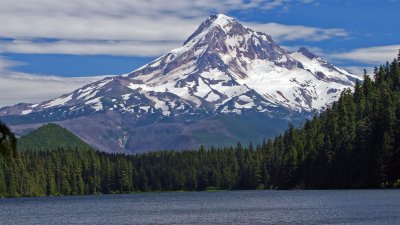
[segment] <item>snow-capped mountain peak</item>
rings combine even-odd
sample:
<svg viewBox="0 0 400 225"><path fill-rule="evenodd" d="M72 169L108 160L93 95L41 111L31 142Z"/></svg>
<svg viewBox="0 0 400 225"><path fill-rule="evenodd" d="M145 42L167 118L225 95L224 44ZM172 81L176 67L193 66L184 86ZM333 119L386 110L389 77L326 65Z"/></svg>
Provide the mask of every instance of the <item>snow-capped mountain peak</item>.
<svg viewBox="0 0 400 225"><path fill-rule="evenodd" d="M46 117L54 116L59 119L107 111L114 111L131 114L136 118L148 115L159 117L190 115L240 114L247 111L266 113L271 113L280 108L302 112L308 112L322 109L338 98L342 89L352 87L357 77L328 63L305 48L301 48L296 52L291 52L282 48L272 40L271 36L263 33L254 31L242 25L235 19L221 14L209 16L199 27L184 43L182 47L172 50L150 63L128 74L108 78L88 85L56 99L37 104L28 104L16 107L7 107L0 110L0 115L25 115L36 114Z"/></svg>
<svg viewBox="0 0 400 225"><path fill-rule="evenodd" d="M255 31L242 25L235 19L220 14L208 17L182 46L168 52L157 59L127 74L111 77L92 83L54 99L35 104L20 104L0 109L0 120L10 124L17 124L16 129L30 129L43 123L56 121L67 128L92 145L103 151L141 151L145 150L190 148L197 147L201 144L230 145L242 140L257 142L266 137L272 137L286 128L289 121L294 123L301 121L315 110L322 110L338 98L343 89L352 87L358 77L329 63L305 48L292 52L280 47L269 35Z"/></svg>
<svg viewBox="0 0 400 225"><path fill-rule="evenodd" d="M234 25L236 25L243 26L239 23L233 18L227 16L222 14L217 14L219 15L212 15L200 25L198 29L184 42L184 46L185 45L190 42L195 42L197 41L207 33L216 28L220 29L226 33L230 31Z"/></svg>

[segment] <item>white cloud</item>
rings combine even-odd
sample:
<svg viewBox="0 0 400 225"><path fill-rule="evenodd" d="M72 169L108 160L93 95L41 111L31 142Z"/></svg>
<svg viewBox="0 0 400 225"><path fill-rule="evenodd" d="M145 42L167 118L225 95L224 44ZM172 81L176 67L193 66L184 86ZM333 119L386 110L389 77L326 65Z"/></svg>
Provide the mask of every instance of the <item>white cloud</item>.
<svg viewBox="0 0 400 225"><path fill-rule="evenodd" d="M145 1L139 0L90 0L86 1L76 0L63 1L45 0L24 0L22 4L20 1L0 1L0 20L1 27L0 36L19 39L34 38L53 38L73 40L170 40L180 40L190 34L203 19L211 13L222 12L222 13L237 9L245 9L268 6L270 8L278 7L284 1L266 1L254 0L250 1L234 0L223 0L219 1L209 0L194 1L178 0L171 1L163 0L149 0Z"/></svg>
<svg viewBox="0 0 400 225"><path fill-rule="evenodd" d="M99 54L149 56L157 56L180 45L210 13L227 13L233 10L253 9L254 8L268 10L289 4L296 0L223 0L219 1L209 0L194 1L180 0L169 1L165 0L149 0L145 1L137 0L89 0L85 1L79 0L60 1L48 0L27 0L22 1L5 0L0 2L0 38L10 38L16 41L0 41L0 52L19 53L40 53L94 55ZM343 37L348 34L342 29L326 29L302 26L285 25L273 23L262 24L248 23L248 27L270 34L279 41L303 40L318 41L336 37ZM50 44L45 39L55 39ZM303 3L309 3L301 0L297 1Z"/></svg>
<svg viewBox="0 0 400 225"><path fill-rule="evenodd" d="M345 37L349 35L345 30L338 28L325 29L321 28L314 27L310 27L298 25L286 25L275 23L258 24L256 23L247 23L246 25L251 28L253 28L258 31L266 33L270 35L277 41L288 41L301 40L316 41L320 41L332 38L339 37Z"/></svg>
<svg viewBox="0 0 400 225"><path fill-rule="evenodd" d="M19 62L9 60L1 56L0 57L0 72L6 71L7 69L17 65L21 65L21 63Z"/></svg>
<svg viewBox="0 0 400 225"><path fill-rule="evenodd" d="M51 76L35 75L10 71L9 72L8 68L18 63L0 57L0 88L1 92L0 97L0 107L17 104L22 102L27 103L35 103L54 98L66 93L70 92L84 85L95 81L105 77L104 76L88 77L63 77Z"/></svg>
<svg viewBox="0 0 400 225"><path fill-rule="evenodd" d="M38 42L27 40L16 40L9 42L4 42L0 41L0 53L5 53L9 52L14 53L48 54L60 54L83 55L107 55L130 56L157 56L167 52L181 45L181 43L175 42L154 42L132 41L70 41L70 40L46 42Z"/></svg>
<svg viewBox="0 0 400 225"><path fill-rule="evenodd" d="M400 49L400 45L389 45L385 46L379 46L363 48L354 49L350 51L346 52L331 54L330 57L337 59L344 59L362 63L371 64L375 64L377 65L385 63L387 61L391 61L395 58L397 57L398 51Z"/></svg>
<svg viewBox="0 0 400 225"><path fill-rule="evenodd" d="M145 41L125 40L110 41L88 40L72 40L50 41L19 40L7 41L0 41L0 53L20 53L43 54L60 54L83 55L112 55L135 56L158 56L180 46L188 35L177 41L165 41L159 40ZM335 37L344 37L348 35L347 32L341 29L324 29L311 27L287 25L272 23L263 24L249 23L245 23L245 25L255 30L269 34L277 41L287 41L300 40L319 41Z"/></svg>
<svg viewBox="0 0 400 225"><path fill-rule="evenodd" d="M262 7L260 8L264 9L269 10L277 7L282 5L286 2L288 1L285 0L275 0L271 1L267 3Z"/></svg>

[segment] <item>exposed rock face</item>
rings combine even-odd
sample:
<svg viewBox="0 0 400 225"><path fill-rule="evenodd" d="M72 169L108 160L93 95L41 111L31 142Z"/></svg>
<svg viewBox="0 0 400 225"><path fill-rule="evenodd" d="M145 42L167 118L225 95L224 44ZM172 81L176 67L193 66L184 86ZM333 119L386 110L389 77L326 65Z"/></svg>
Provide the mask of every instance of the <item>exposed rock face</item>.
<svg viewBox="0 0 400 225"><path fill-rule="evenodd" d="M131 151L193 147L204 144L193 134L202 129L209 131L211 126L209 121L217 121L227 115L239 119L251 115L264 121L278 121L272 130L281 131L287 122L298 119L314 110L321 110L337 99L343 89L352 87L358 77L334 66L311 53L305 48L300 48L298 52L290 52L277 45L269 35L251 30L232 18L220 14L211 16L185 41L183 46L169 52L150 63L128 74L107 78L85 86L73 92L52 100L36 104L21 104L0 109L0 118L10 124L22 124L18 127L23 131L23 124L40 123L57 121L73 131L86 141L104 151ZM139 145L141 137L137 132L153 137L162 135L169 138L163 140L155 138L153 142L161 141L154 145L145 144ZM234 134L227 128L218 131L232 141L242 140L238 134ZM105 138L110 133L110 140L102 144L98 137ZM273 126L268 124L263 131ZM145 131L139 127L147 127Z"/></svg>

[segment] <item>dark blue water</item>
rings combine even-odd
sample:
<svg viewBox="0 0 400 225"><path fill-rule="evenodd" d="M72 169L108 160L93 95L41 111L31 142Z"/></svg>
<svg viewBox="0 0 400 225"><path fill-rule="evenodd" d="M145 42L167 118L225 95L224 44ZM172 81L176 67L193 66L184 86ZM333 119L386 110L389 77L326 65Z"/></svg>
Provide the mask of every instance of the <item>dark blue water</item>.
<svg viewBox="0 0 400 225"><path fill-rule="evenodd" d="M15 199L0 199L0 224L22 225L27 224L56 225L61 224L94 224L98 225L125 224L361 224L400 224L400 190L336 190L334 191L234 191L212 192L160 193L121 195L87 196L53 197L25 198Z"/></svg>

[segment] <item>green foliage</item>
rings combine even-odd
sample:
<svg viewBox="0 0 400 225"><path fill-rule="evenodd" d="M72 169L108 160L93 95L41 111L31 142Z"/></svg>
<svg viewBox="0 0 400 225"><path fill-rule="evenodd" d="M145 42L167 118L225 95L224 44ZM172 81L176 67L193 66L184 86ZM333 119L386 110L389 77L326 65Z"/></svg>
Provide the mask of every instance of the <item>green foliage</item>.
<svg viewBox="0 0 400 225"><path fill-rule="evenodd" d="M15 156L16 152L15 150L16 146L16 139L14 135L7 126L0 121L0 155L3 156Z"/></svg>
<svg viewBox="0 0 400 225"><path fill-rule="evenodd" d="M13 135L6 126L1 127L1 138L0 177L0 196L25 196L124 193L146 191L214 190L276 188L359 188L400 187L400 65L397 59L391 63L376 69L374 80L365 75L363 84L356 83L354 94L349 90L344 91L337 102L324 112L305 123L301 129L290 125L286 132L272 140L264 141L261 145L245 147L238 143L236 147L214 148L206 149L202 146L196 151L163 151L132 155L100 153L82 146L60 145L61 140L48 145L40 143L40 151L36 148L14 154ZM46 129L45 139L54 134ZM36 144L39 142L32 138L30 143ZM56 146L57 151L50 151Z"/></svg>
<svg viewBox="0 0 400 225"><path fill-rule="evenodd" d="M84 149L90 149L91 147L79 138L70 132L66 129L58 125L53 123L48 124L44 125L22 137L18 139L17 144L17 150L29 150L33 151L46 150L51 150L59 148Z"/></svg>

